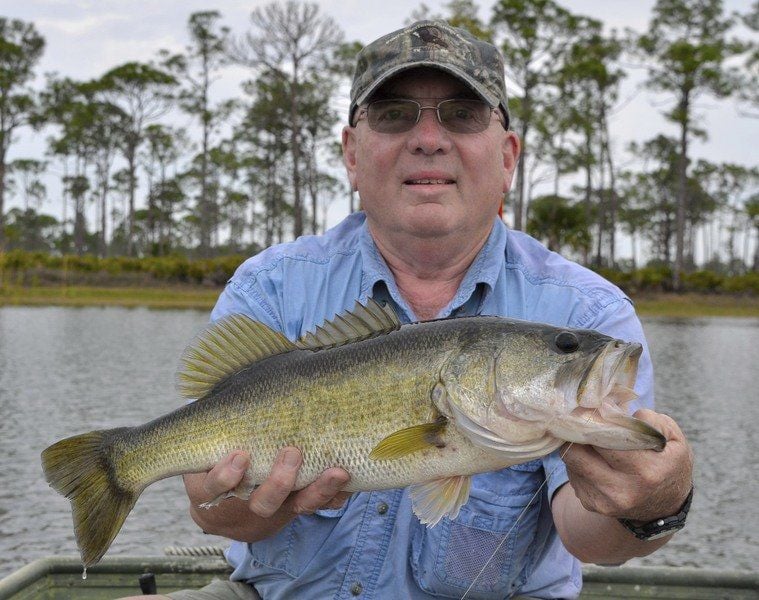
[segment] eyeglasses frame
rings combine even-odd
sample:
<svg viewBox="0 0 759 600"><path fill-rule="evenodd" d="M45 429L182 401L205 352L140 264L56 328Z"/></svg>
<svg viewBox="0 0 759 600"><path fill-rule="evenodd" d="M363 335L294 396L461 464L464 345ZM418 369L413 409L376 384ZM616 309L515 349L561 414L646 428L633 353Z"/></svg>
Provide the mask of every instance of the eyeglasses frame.
<svg viewBox="0 0 759 600"><path fill-rule="evenodd" d="M429 109L435 111L438 123L449 133L459 133L467 135L474 132L453 132L448 129L442 121L440 115L440 105L446 102L453 101L471 101L480 102L487 105L486 101L472 98L447 98L441 99L435 106L425 106L415 100L408 98L382 98L368 103L367 105L359 108L358 113L355 118L352 126L356 126L363 116L368 115L368 110L371 105L377 102L382 102L396 100L400 100L412 102L418 106L417 118L413 125L407 130L394 133L405 133L412 130L419 123L423 110ZM509 126L508 120L499 109L499 107L489 107L491 111L491 117L494 112L498 120L503 126L508 132Z"/></svg>

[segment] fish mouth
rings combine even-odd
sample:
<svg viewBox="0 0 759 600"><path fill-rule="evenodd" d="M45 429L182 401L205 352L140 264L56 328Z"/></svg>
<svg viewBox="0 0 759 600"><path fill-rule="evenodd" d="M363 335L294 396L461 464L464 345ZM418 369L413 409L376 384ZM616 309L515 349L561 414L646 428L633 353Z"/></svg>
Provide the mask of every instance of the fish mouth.
<svg viewBox="0 0 759 600"><path fill-rule="evenodd" d="M577 390L577 404L582 407L589 408L600 408L606 401L618 406L625 405L638 396L633 389L637 375L638 361L642 353L642 345L634 342L630 343L613 340L607 343L588 366L583 375Z"/></svg>
<svg viewBox="0 0 759 600"><path fill-rule="evenodd" d="M567 441L594 445L610 449L646 449L663 450L667 439L656 429L642 420L629 416L626 411L627 404L638 397L633 389L637 374L638 361L643 349L641 344L610 340L596 355L576 364L572 370L576 373L578 368L583 371L575 391L569 386L565 387L565 394L573 396L572 402L567 405L576 407L552 426L553 433Z"/></svg>

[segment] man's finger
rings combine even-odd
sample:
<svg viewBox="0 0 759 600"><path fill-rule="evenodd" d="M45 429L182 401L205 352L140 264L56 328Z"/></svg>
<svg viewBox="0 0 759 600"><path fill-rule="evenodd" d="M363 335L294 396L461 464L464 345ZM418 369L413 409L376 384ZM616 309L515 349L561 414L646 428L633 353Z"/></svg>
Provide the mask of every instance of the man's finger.
<svg viewBox="0 0 759 600"><path fill-rule="evenodd" d="M347 472L339 468L330 468L323 473L311 484L293 496L291 506L294 513L301 514L310 514L321 508L331 507L343 488L351 478ZM347 496L336 506L342 506Z"/></svg>
<svg viewBox="0 0 759 600"><path fill-rule="evenodd" d="M629 450L621 451L595 448L599 455L612 467L618 470L628 472L636 472L649 470L652 464L660 462L662 458L659 454L668 454L673 452L679 452L678 445L687 444L685 435L675 421L668 416L648 409L639 409L633 416L653 426L665 436L667 443L662 452L651 450Z"/></svg>
<svg viewBox="0 0 759 600"><path fill-rule="evenodd" d="M302 455L298 449L290 447L280 450L268 477L250 496L249 505L250 510L261 517L270 517L279 510L286 499L293 490L302 461Z"/></svg>
<svg viewBox="0 0 759 600"><path fill-rule="evenodd" d="M668 441L672 440L685 441L685 436L683 432L676 422L669 416L665 414L656 412L649 409L639 409L632 416L645 422L654 427L662 433Z"/></svg>
<svg viewBox="0 0 759 600"><path fill-rule="evenodd" d="M243 478L246 470L249 464L249 458L247 454L242 452L233 452L217 463L206 475L203 481L203 488L208 495L209 500L216 498L222 494L236 487Z"/></svg>
<svg viewBox="0 0 759 600"><path fill-rule="evenodd" d="M564 446L561 453L562 459L569 469L582 476L591 476L610 468L603 456L599 453L595 447L588 445L573 443Z"/></svg>
<svg viewBox="0 0 759 600"><path fill-rule="evenodd" d="M352 494L348 492L339 492L333 499L325 504L322 508L333 509L338 509L342 507L351 496Z"/></svg>

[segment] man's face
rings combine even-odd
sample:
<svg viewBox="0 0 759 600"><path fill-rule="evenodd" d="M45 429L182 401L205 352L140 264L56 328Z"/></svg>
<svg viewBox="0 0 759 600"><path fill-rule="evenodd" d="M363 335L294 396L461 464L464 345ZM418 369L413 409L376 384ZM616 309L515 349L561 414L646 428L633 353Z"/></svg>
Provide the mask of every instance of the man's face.
<svg viewBox="0 0 759 600"><path fill-rule="evenodd" d="M386 134L371 130L365 118L343 131L344 160L351 184L358 192L372 232L376 236L406 233L417 237L430 238L452 235L476 236L478 240L488 234L505 192L509 190L519 150L519 141L514 133L505 130L497 117L493 114L488 129L479 133L453 133L446 130L438 121L434 110L423 110L418 123L409 132ZM402 74L386 83L374 97L412 98L425 106L433 106L445 99L474 97L466 85L450 75L434 69L416 69Z"/></svg>

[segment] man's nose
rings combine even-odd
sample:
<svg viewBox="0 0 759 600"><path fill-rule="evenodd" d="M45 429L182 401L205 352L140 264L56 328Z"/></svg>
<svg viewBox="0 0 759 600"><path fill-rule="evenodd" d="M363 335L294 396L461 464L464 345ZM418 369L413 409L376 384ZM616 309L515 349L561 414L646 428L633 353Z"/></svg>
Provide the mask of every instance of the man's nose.
<svg viewBox="0 0 759 600"><path fill-rule="evenodd" d="M437 152L446 152L450 149L451 141L448 132L439 121L436 107L422 107L418 121L411 131L411 136L409 137L410 151L413 153L420 152L426 154L433 154Z"/></svg>

